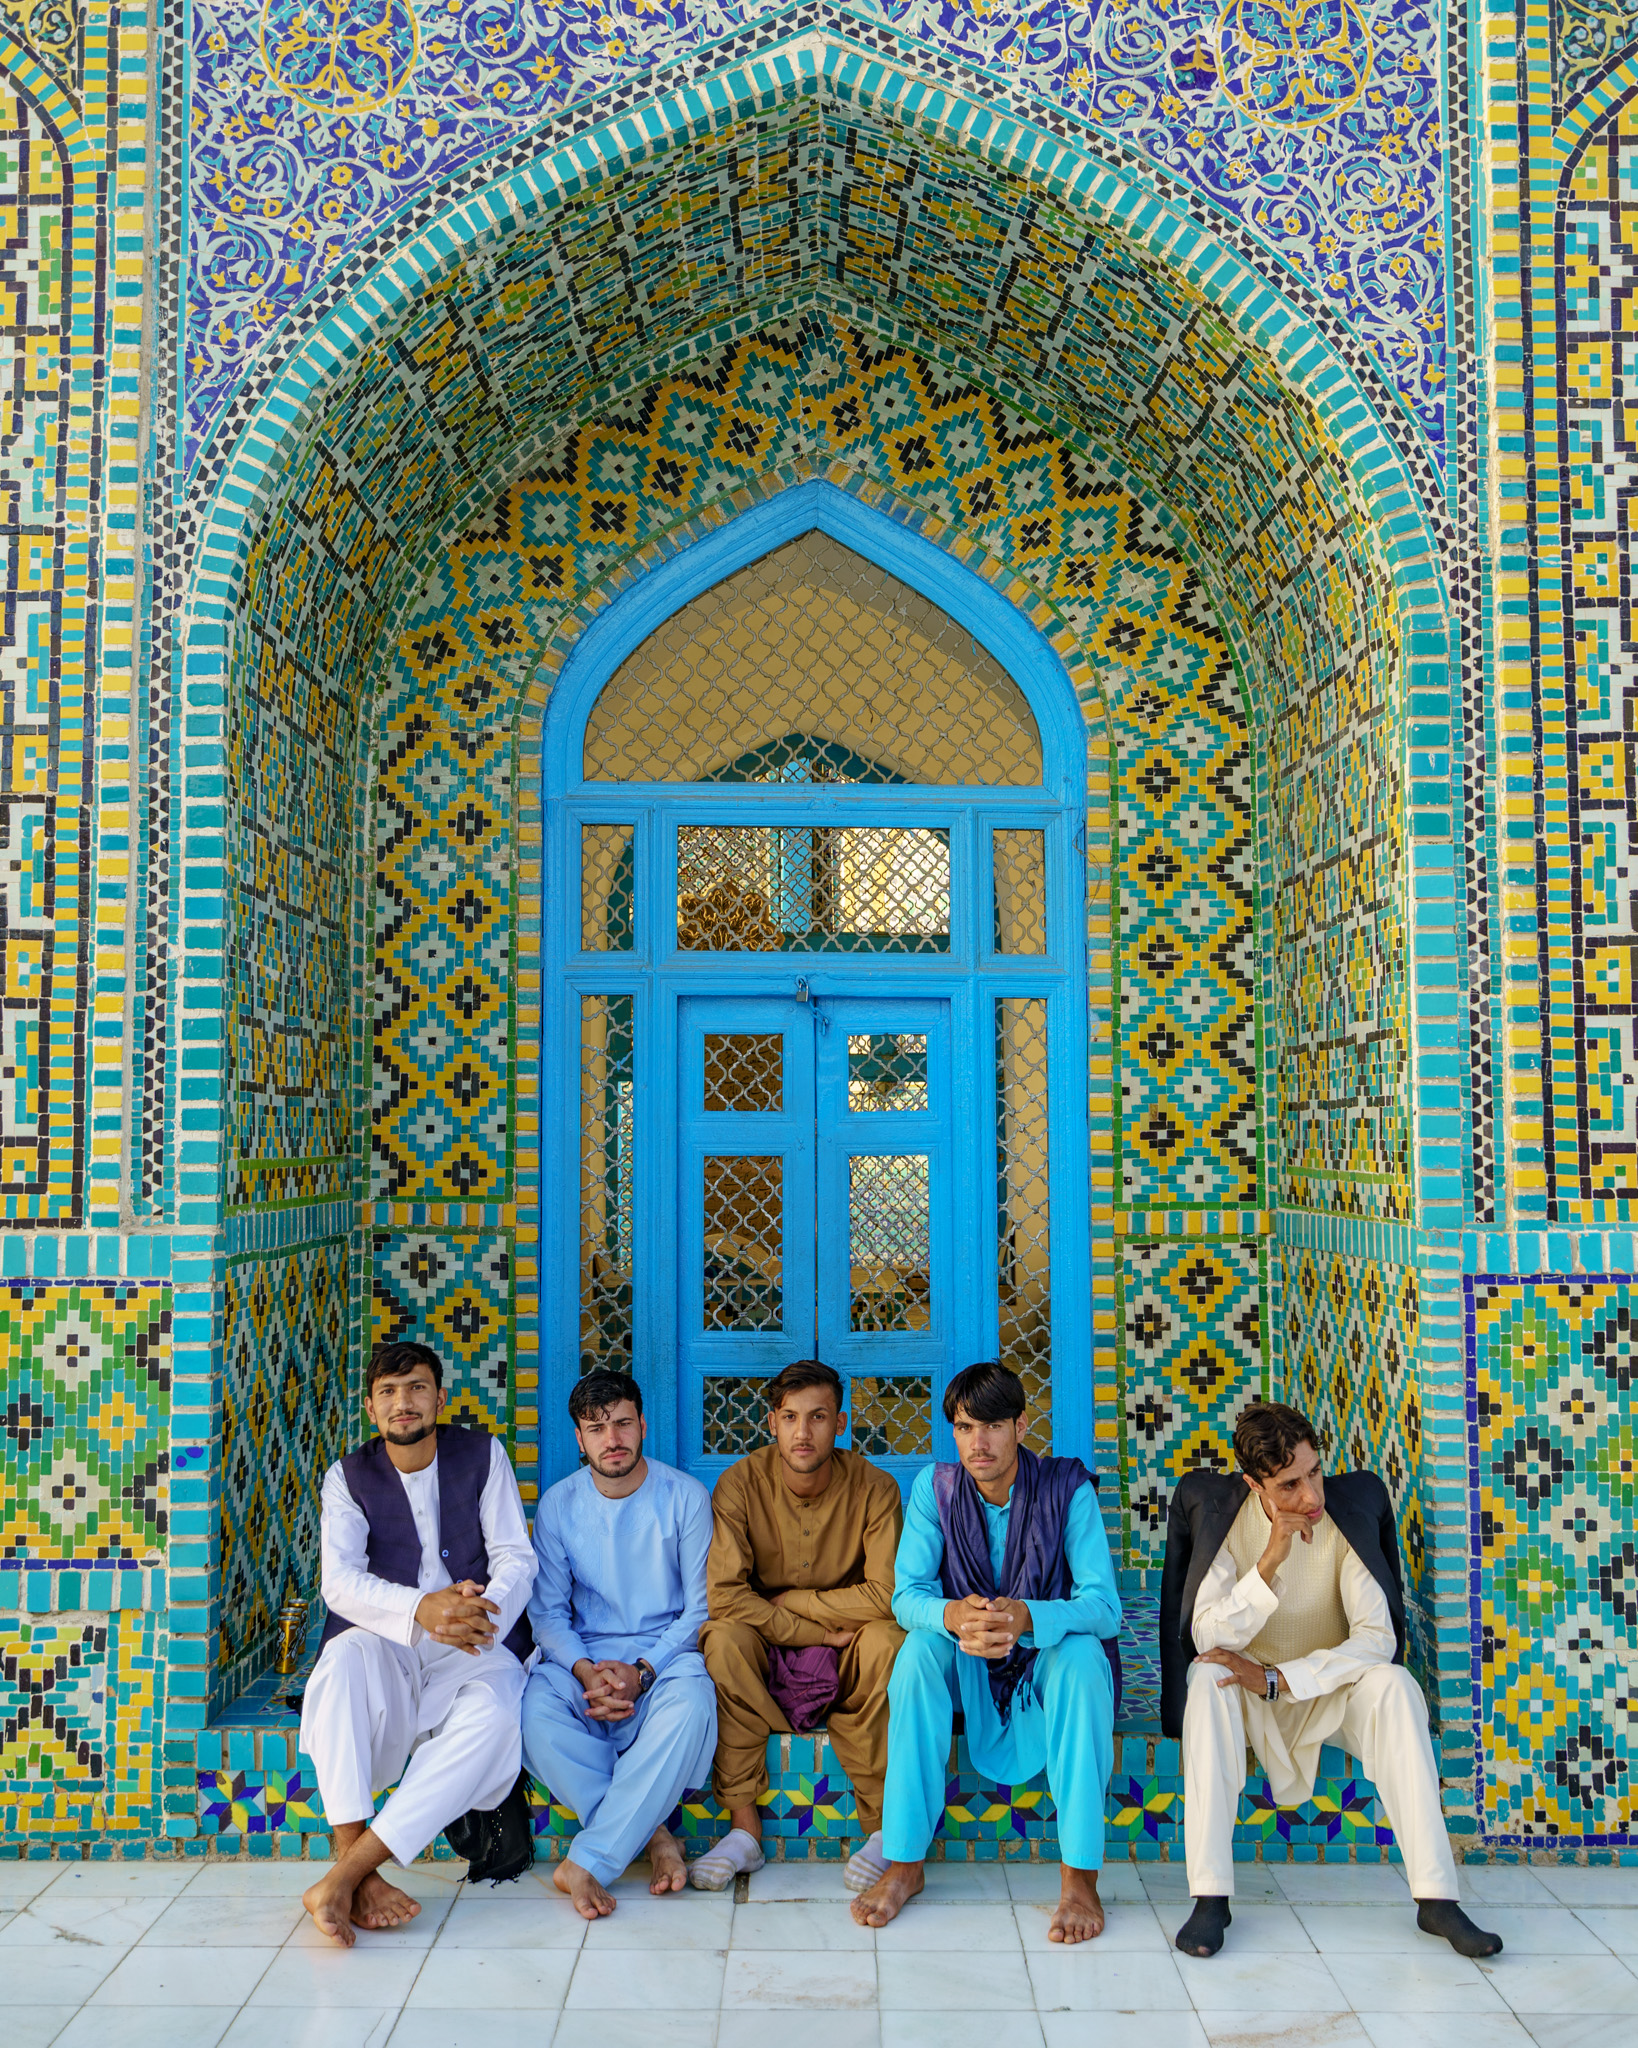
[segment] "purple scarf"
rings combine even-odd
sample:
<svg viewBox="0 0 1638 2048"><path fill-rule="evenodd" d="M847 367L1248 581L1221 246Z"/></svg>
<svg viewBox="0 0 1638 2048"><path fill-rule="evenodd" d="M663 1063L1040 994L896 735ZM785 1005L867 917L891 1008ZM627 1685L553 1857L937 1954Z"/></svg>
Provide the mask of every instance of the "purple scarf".
<svg viewBox="0 0 1638 2048"><path fill-rule="evenodd" d="M827 1645L770 1646L768 1690L797 1733L808 1733L821 1724L840 1690L839 1651Z"/></svg>
<svg viewBox="0 0 1638 2048"><path fill-rule="evenodd" d="M934 1491L944 1543L940 1574L946 1600L960 1600L971 1594L1022 1601L1067 1599L1072 1596L1072 1576L1064 1547L1070 1502L1082 1484L1097 1480L1078 1458L1041 1458L1020 1445L999 1590L992 1571L984 1504L974 1481L959 1462L934 1466ZM1031 1671L1038 1651L1016 1644L1006 1659L989 1661L987 1671L992 1698L1005 1724L1017 1689ZM1102 1640L1113 1678L1115 1711L1118 1716L1122 1690L1118 1637Z"/></svg>

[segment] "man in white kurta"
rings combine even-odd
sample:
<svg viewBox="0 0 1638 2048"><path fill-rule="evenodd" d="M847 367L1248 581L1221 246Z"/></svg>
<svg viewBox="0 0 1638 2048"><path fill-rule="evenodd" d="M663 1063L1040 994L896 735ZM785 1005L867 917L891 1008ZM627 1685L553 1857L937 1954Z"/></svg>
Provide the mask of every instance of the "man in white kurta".
<svg viewBox="0 0 1638 2048"><path fill-rule="evenodd" d="M1193 1640L1182 1729L1188 1881L1196 1908L1176 1939L1183 1952L1210 1956L1221 1946L1234 1890L1233 1829L1246 1775L1248 1738L1266 1773L1274 1803L1288 1809L1312 1798L1323 1744L1334 1743L1358 1759L1375 1786L1399 1847L1421 1928L1471 1955L1494 1954L1501 1940L1476 1928L1461 1910L1422 1691L1399 1658L1401 1638L1385 1587L1398 1593L1397 1557L1386 1490L1368 1473L1331 1482L1333 1501L1366 1554L1356 1550L1330 1512L1316 1439L1305 1417L1282 1404L1256 1403L1242 1417L1235 1436L1239 1478L1196 1473L1178 1491L1198 1538L1218 1542L1182 1624Z"/></svg>
<svg viewBox="0 0 1638 2048"><path fill-rule="evenodd" d="M326 1641L304 1691L300 1740L312 1763L338 1855L330 1880L313 1887L308 1909L330 1937L350 1946L352 1925L376 1928L400 1924L420 1910L408 1896L348 1860L372 1852L408 1866L449 1822L472 1810L499 1807L520 1771L519 1709L526 1673L515 1648L529 1648L519 1624L534 1580L534 1557L515 1478L501 1441L436 1426L442 1368L424 1346L388 1346L390 1371L378 1374L375 1359L365 1405L382 1441L329 1467L322 1488L321 1589L335 1626L352 1624ZM371 1569L372 1541L380 1564L383 1536L360 1497L388 1502L407 1562L393 1552L398 1579ZM453 1582L447 1559L486 1553L487 1578ZM445 1498L456 1452L463 1476L460 1506ZM360 1482L358 1462L373 1450L373 1492ZM397 1786L377 1815L375 1793ZM350 1904L338 1894L352 1875ZM406 1521L393 1487L408 1501Z"/></svg>
<svg viewBox="0 0 1638 2048"><path fill-rule="evenodd" d="M553 1880L588 1920L616 1909L608 1887L646 1849L650 1855L652 1893L662 1896L682 1889L686 1875L679 1847L665 1825L684 1790L708 1783L717 1737L716 1694L697 1644L707 1613L706 1566L712 1531L710 1498L698 1480L645 1456L640 1391L628 1375L604 1371L584 1376L571 1393L570 1410L586 1468L548 1490L537 1509L534 1531L537 1577L528 1613L541 1654L522 1703L524 1752L531 1772L582 1824Z"/></svg>

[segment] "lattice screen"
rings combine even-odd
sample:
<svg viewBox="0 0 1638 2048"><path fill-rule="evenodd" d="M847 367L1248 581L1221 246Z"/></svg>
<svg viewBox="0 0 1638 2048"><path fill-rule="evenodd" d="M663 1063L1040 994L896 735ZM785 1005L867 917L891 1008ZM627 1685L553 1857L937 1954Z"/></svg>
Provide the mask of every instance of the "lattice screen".
<svg viewBox="0 0 1638 2048"><path fill-rule="evenodd" d="M943 611L901 581L816 531L745 567L673 615L625 662L605 688L587 725L584 776L599 781L751 781L824 779L843 782L1035 786L1042 778L1040 738L1026 700L1003 668Z"/></svg>
<svg viewBox="0 0 1638 2048"><path fill-rule="evenodd" d="M1048 1184L1049 1158L1047 1038L1047 1005L1043 998L1006 998L996 1001L997 1275L1001 1358L1023 1380L1032 1416L1047 1424L1051 1406L1051 1276ZM1050 1441L1045 1426L1035 1441Z"/></svg>
<svg viewBox="0 0 1638 2048"><path fill-rule="evenodd" d="M630 996L590 995L581 998L580 1212L581 1216L580 1303L580 1365L582 1373L602 1367L629 1371L632 1354L632 1242L633 1220L632 1127L634 1063L633 1000Z"/></svg>

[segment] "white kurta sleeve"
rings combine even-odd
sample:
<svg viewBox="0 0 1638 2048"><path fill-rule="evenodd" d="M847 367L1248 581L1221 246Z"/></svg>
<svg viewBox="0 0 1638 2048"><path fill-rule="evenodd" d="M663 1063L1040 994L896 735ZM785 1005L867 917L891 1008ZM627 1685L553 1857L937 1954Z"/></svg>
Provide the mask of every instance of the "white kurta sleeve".
<svg viewBox="0 0 1638 2048"><path fill-rule="evenodd" d="M1350 1635L1340 1644L1287 1662L1279 1666L1293 1699L1304 1700L1326 1695L1354 1682L1368 1669L1393 1662L1397 1641L1386 1599L1377 1582L1344 1540L1338 1585Z"/></svg>
<svg viewBox="0 0 1638 2048"><path fill-rule="evenodd" d="M368 1523L346 1485L339 1462L327 1469L321 1492L321 1593L330 1610L359 1627L406 1646L413 1646L424 1634L414 1617L422 1595L419 1586L402 1586L370 1573L367 1561Z"/></svg>
<svg viewBox="0 0 1638 2048"><path fill-rule="evenodd" d="M1275 1613L1279 1602L1276 1591L1265 1582L1255 1566L1236 1581L1234 1560L1226 1542L1218 1551L1198 1589L1192 1622L1192 1634L1197 1653L1214 1648L1242 1652Z"/></svg>
<svg viewBox="0 0 1638 2048"><path fill-rule="evenodd" d="M492 1438L490 1471L480 1498L480 1523L490 1574L485 1596L501 1609L495 1620L496 1644L503 1643L524 1610L534 1585L536 1561L515 1475L500 1438Z"/></svg>

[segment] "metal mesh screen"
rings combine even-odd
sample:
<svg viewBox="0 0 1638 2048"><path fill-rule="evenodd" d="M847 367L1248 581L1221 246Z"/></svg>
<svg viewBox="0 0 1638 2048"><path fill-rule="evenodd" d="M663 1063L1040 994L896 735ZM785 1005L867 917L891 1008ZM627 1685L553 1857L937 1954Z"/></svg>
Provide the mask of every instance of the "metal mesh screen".
<svg viewBox="0 0 1638 2048"><path fill-rule="evenodd" d="M1012 678L949 616L901 581L817 531L801 537L719 583L668 619L611 677L588 721L584 744L584 776L595 781L754 781L788 779L792 767L832 781L1035 786L1042 780L1040 740L1033 716Z"/></svg>
<svg viewBox="0 0 1638 2048"><path fill-rule="evenodd" d="M634 943L634 867L632 855L634 828L629 824L586 824L581 827L582 847L581 895L581 950L586 951L630 951Z"/></svg>
<svg viewBox="0 0 1638 2048"><path fill-rule="evenodd" d="M634 1095L633 999L629 996L590 995L581 997L580 1229L580 1368L582 1373L602 1367L629 1371L632 1354L632 1269L633 1233L632 1115Z"/></svg>
<svg viewBox="0 0 1638 2048"><path fill-rule="evenodd" d="M1042 998L1009 998L996 1001L997 1214L999 1327L1001 1359L1023 1380L1032 1414L1047 1420L1051 1404L1051 1359L1047 1025L1047 1004Z"/></svg>
<svg viewBox="0 0 1638 2048"><path fill-rule="evenodd" d="M849 1413L853 1448L869 1457L926 1457L932 1454L931 1381L926 1375L901 1377L853 1377L849 1390Z"/></svg>
<svg viewBox="0 0 1638 2048"><path fill-rule="evenodd" d="M948 834L940 829L891 827L754 827L710 825L678 828L678 947L690 951L948 953L950 871Z"/></svg>
<svg viewBox="0 0 1638 2048"><path fill-rule="evenodd" d="M783 1036L778 1033L709 1033L704 1036L703 1110L715 1113L780 1112L783 1105Z"/></svg>
<svg viewBox="0 0 1638 2048"><path fill-rule="evenodd" d="M850 1328L855 1331L924 1331L930 1327L932 1305L929 1239L929 1161L926 1155L852 1156L849 1161Z"/></svg>
<svg viewBox="0 0 1638 2048"><path fill-rule="evenodd" d="M777 1156L717 1156L704 1159L704 1295L703 1326L706 1331L778 1330L782 1327L783 1201L783 1159Z"/></svg>
<svg viewBox="0 0 1638 2048"><path fill-rule="evenodd" d="M848 1107L851 1112L916 1112L928 1109L927 1040L925 1034L867 1034L848 1037Z"/></svg>
<svg viewBox="0 0 1638 2048"><path fill-rule="evenodd" d="M993 832L994 946L997 953L1017 955L1040 955L1046 953L1045 848L1043 830L1001 827Z"/></svg>
<svg viewBox="0 0 1638 2048"><path fill-rule="evenodd" d="M765 1377L719 1375L705 1377L703 1384L703 1413L702 1450L708 1455L742 1457L769 1442Z"/></svg>

